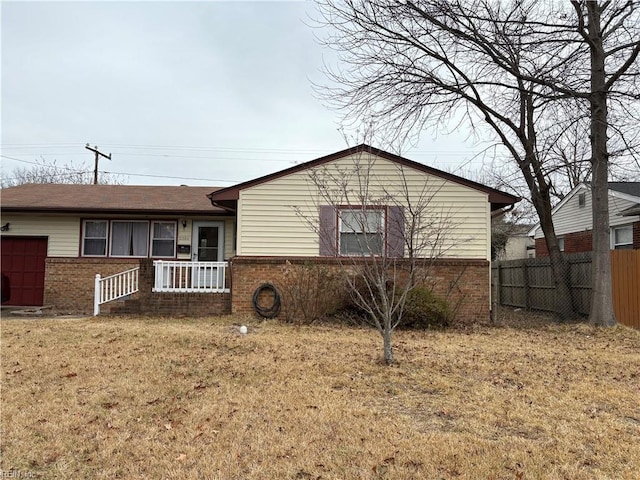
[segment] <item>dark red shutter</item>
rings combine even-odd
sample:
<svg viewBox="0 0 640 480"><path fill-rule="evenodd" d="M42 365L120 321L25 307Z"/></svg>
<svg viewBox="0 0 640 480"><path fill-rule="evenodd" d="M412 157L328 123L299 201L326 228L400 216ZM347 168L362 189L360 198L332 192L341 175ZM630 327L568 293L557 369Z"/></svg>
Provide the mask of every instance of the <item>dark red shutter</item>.
<svg viewBox="0 0 640 480"><path fill-rule="evenodd" d="M387 252L390 257L403 257L404 253L405 238L405 226L403 208L398 206L390 206L388 209L387 234Z"/></svg>
<svg viewBox="0 0 640 480"><path fill-rule="evenodd" d="M321 205L319 209L319 252L320 256L334 256L337 254L336 221L336 212L335 207L328 205Z"/></svg>

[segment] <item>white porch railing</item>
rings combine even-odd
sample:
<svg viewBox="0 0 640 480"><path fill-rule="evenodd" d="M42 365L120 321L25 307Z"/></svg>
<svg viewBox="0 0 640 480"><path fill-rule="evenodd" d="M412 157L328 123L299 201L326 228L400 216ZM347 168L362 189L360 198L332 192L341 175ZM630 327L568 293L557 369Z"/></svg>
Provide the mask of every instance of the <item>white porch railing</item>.
<svg viewBox="0 0 640 480"><path fill-rule="evenodd" d="M154 283L153 292L205 293L228 293L229 289L226 286L226 276L227 262L201 262L179 261L154 261Z"/></svg>
<svg viewBox="0 0 640 480"><path fill-rule="evenodd" d="M132 294L139 290L139 266L135 268L113 275L102 278L100 274L96 274L94 289L94 317L100 313L100 305Z"/></svg>

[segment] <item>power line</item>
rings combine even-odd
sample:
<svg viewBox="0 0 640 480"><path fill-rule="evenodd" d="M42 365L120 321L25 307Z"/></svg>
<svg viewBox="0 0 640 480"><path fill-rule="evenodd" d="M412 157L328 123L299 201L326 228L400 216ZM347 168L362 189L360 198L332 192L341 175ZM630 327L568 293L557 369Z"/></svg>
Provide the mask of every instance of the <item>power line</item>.
<svg viewBox="0 0 640 480"><path fill-rule="evenodd" d="M212 179L197 177L186 177L167 175L140 174L121 172L114 172L104 171L100 173L123 175L144 177L157 178L177 179L182 180L195 180L211 182L215 182L238 183L244 180L232 180L216 179Z"/></svg>
<svg viewBox="0 0 640 480"><path fill-rule="evenodd" d="M0 157L5 158L16 161L24 163L36 165L41 165L37 162L24 160L9 156L1 154L0 153Z"/></svg>
<svg viewBox="0 0 640 480"><path fill-rule="evenodd" d="M274 159L266 158L257 158L235 157L226 156L224 157L200 156L192 155L182 155L172 154L136 153L112 151L122 157L132 156L162 158L174 158L197 159L201 160L224 161L232 160L235 161L252 161L289 163L291 160ZM45 155L52 156L80 156L81 154L74 152L49 152ZM35 155L37 153L21 152L20 155ZM43 155L41 152L37 154Z"/></svg>
<svg viewBox="0 0 640 480"><path fill-rule="evenodd" d="M100 171L101 174L114 174L138 177L163 178L181 180L196 180L210 182L238 183L243 180L235 180L213 179L197 177L188 177L165 175L144 174L140 174L124 172L118 172ZM70 176L76 174L81 174L90 173L90 170L74 170L65 166L54 166L57 168L65 169L70 173L66 174L56 174L53 176ZM40 166L48 166L37 162L24 160L2 154L0 154L0 157L24 163ZM15 180L15 177L10 178Z"/></svg>
<svg viewBox="0 0 640 480"><path fill-rule="evenodd" d="M300 148L296 149L280 148L252 147L233 147L211 146L175 145L130 144L102 143L105 147L120 148L143 149L183 150L198 151L217 151L229 153L239 152L256 153L295 154L327 153L325 149L304 149ZM29 148L37 147L46 148L66 146L83 146L85 145L74 143L26 144L16 144L6 143L0 145L0 147ZM439 151L413 150L408 154L413 155L455 155L463 153L469 153L469 150L453 150Z"/></svg>

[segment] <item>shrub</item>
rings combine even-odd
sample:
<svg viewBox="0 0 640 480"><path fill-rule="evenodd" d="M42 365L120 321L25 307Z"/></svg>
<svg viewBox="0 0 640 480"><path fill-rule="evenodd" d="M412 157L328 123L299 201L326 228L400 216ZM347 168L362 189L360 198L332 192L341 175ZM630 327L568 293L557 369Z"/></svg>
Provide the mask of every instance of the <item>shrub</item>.
<svg viewBox="0 0 640 480"><path fill-rule="evenodd" d="M283 274L283 279L279 286L283 294L284 315L285 321L292 323L306 324L323 319L333 314L345 304L345 289L342 275L324 265L308 262L301 264L294 264L287 261Z"/></svg>
<svg viewBox="0 0 640 480"><path fill-rule="evenodd" d="M408 293L405 306L404 314L400 325L413 328L445 327L449 325L453 317L453 312L446 300L437 296L428 288L423 286L420 286L413 289Z"/></svg>

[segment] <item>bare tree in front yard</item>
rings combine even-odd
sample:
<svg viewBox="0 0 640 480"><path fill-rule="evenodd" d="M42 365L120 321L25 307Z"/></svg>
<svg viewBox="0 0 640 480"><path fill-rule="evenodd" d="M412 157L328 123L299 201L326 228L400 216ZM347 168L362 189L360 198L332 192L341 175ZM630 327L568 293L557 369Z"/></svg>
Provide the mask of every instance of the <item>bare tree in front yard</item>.
<svg viewBox="0 0 640 480"><path fill-rule="evenodd" d="M403 319L409 294L417 287L428 281L431 266L457 244L452 237L453 227L451 208L438 203L437 196L444 182L434 178L419 183L408 167L396 166L381 175L376 168L376 159L366 151L352 157L352 163L346 166L331 164L311 169L307 181L317 197L318 218L313 218L304 209L296 207L297 213L318 236L321 256L334 256L345 274L344 279L352 302L365 313L368 320L379 332L383 340L383 355L385 363L390 364L394 361L392 342L393 333Z"/></svg>
<svg viewBox="0 0 640 480"><path fill-rule="evenodd" d="M560 316L569 319L577 314L568 283L568 270L557 240L551 214L555 168L564 161L553 148L565 139L564 133L578 126L585 144L590 142L589 160L594 188L593 202L595 274L593 279L594 293L590 320L597 325L615 325L611 304L611 286L607 231L608 222L607 183L611 145L637 164L638 155L637 134L640 73L637 60L640 50L640 2L632 0L591 1L483 0L472 2L460 0L315 0L319 5L319 24L326 27L325 44L338 52L340 65L327 71L331 84L321 91L327 100L345 113L345 122L372 121L391 136L402 140L428 128L440 129L455 119L482 135L500 143L515 165L529 192L545 236L552 266ZM583 156L582 145L575 158Z"/></svg>

